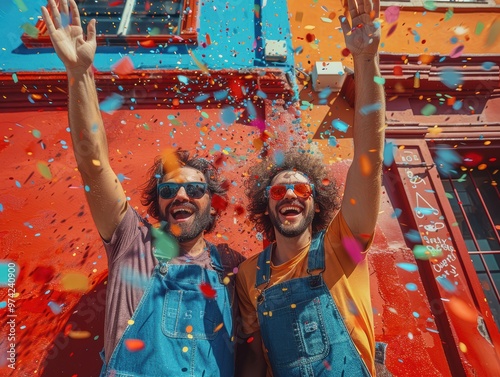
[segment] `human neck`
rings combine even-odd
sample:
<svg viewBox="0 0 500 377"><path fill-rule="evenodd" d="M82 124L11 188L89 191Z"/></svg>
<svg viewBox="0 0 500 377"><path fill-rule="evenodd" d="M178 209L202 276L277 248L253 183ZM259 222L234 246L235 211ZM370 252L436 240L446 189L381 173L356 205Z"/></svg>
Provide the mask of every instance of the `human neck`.
<svg viewBox="0 0 500 377"><path fill-rule="evenodd" d="M204 251L206 246L206 242L203 236L203 234L200 234L199 236L192 240L187 241L182 243L179 243L179 256L186 255L188 255L192 257L195 257L199 255Z"/></svg>
<svg viewBox="0 0 500 377"><path fill-rule="evenodd" d="M286 262L291 259L297 255L310 245L312 237L312 232L310 228L298 236L294 237L286 237L276 231L276 246L272 254L272 261L274 265L280 265Z"/></svg>

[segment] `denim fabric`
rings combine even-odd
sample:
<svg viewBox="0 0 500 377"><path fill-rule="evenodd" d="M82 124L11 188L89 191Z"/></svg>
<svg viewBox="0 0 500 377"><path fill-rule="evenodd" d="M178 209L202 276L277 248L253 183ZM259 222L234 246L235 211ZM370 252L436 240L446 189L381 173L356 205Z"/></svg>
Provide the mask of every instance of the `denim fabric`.
<svg viewBox="0 0 500 377"><path fill-rule="evenodd" d="M217 248L210 244L210 251L214 270L208 270L196 265L176 265L161 263L156 266L148 286L132 318L134 323L128 326L113 353L107 366L103 366L101 376L129 377L184 376L196 377L205 376L215 376L232 377L234 373L234 348L231 340L232 330L232 320L229 293L222 281L223 277L223 269ZM126 348L126 339L141 339L144 343L144 349L132 352ZM200 283L208 283L216 293L215 299L206 298L199 289Z"/></svg>
<svg viewBox="0 0 500 377"><path fill-rule="evenodd" d="M313 239L308 256L308 268L309 276L289 280L264 289L257 300L257 309L263 342L268 354L274 377L316 376L369 377L370 373L355 346L348 332L343 319L322 277L324 269L324 232L319 232ZM256 284L257 288L269 282L271 270L270 268L271 244L259 255Z"/></svg>

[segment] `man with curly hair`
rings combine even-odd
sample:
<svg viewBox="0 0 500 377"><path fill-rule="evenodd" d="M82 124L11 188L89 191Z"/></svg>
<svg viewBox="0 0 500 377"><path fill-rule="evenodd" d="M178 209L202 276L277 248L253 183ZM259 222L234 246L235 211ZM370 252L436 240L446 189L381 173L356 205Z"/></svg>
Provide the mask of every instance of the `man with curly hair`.
<svg viewBox="0 0 500 377"><path fill-rule="evenodd" d="M230 377L234 376L233 325L234 294L233 270L243 260L242 256L223 245L214 246L204 239L204 234L214 228L218 212L212 203L216 195L224 197L226 193L224 182L218 175L215 167L203 158L190 157L188 152L180 150L170 154L167 159L158 158L149 172L149 180L146 184L142 203L147 206L149 215L159 221L161 228L154 227L128 204L124 189L110 165L106 135L100 112L92 68L96 47L96 33L95 20L89 22L87 40L83 36L78 8L74 0L60 0L60 8L53 0L49 0L50 13L42 6L42 14L56 53L65 65L69 84L69 121L74 150L79 172L87 189L85 193L94 222L103 240L108 259L108 275L102 376L219 376ZM178 255L172 251L178 248Z"/></svg>
<svg viewBox="0 0 500 377"><path fill-rule="evenodd" d="M248 211L257 231L262 232L271 243L263 252L251 257L240 266L236 281L242 319L242 329L246 337L237 350L237 358L242 360L242 366L236 371L239 376L338 376L355 377L375 375L375 348L373 316L370 296L369 275L366 253L371 244L378 215L381 187L381 170L383 159L384 94L382 86L374 82L374 77L380 76L377 53L381 30L373 23L379 14L379 3L368 0L347 0L353 28L344 16L341 21L347 47L353 55L355 84L355 110L353 132L354 152L353 161L348 171L342 200L323 165L322 159L311 154L286 151L283 158L272 159L272 152L258 164L250 169L246 183L246 192L249 199ZM374 104L381 104L376 111L362 113L361 109Z"/></svg>

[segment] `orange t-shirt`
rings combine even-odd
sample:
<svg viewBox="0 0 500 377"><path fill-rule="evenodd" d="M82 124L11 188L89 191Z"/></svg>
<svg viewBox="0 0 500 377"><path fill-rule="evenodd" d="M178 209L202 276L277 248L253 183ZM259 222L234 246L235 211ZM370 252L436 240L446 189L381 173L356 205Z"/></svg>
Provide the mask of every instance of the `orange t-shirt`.
<svg viewBox="0 0 500 377"><path fill-rule="evenodd" d="M325 270L323 277L326 283L357 349L372 375L375 375L374 358L375 343L373 325L373 315L371 303L368 264L365 257L366 253L361 254L361 261L356 264L351 258L348 251L343 246L341 241L343 237L354 238L340 211L332 221L327 230L324 238L325 260ZM247 335L259 330L257 311L257 298L260 293L255 287L258 253L242 263L236 276L236 281L243 332ZM290 260L276 267L271 261L271 275L269 287L287 280L307 276L308 252L310 248L307 248ZM268 376L272 376L270 365L266 357ZM365 250L371 245L371 239Z"/></svg>

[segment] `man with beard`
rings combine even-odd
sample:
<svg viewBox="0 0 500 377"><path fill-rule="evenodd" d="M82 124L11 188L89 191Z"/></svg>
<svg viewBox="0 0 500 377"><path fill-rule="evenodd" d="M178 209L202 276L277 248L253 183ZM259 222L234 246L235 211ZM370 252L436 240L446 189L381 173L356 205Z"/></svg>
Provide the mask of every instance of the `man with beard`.
<svg viewBox="0 0 500 377"><path fill-rule="evenodd" d="M128 205L126 196L117 176L110 167L107 141L99 106L92 69L96 46L95 20L89 22L87 40L83 38L79 13L75 0L60 0L60 10L53 0L49 0L50 13L42 6L42 14L57 55L65 65L69 84L69 120L75 156L86 189L86 196L94 222L103 240L108 259L108 275L102 376L221 376L232 377L234 373L233 330L232 311L237 305L233 303L233 270L244 258L224 245L215 246L204 240L204 233L213 229L218 213L211 204L216 194L224 198L226 190L213 165L203 158L191 157L187 151L178 150L165 160L158 158L149 172L149 179L145 186L143 200L151 217L160 221L160 229L154 227ZM178 256L172 255L172 250L178 248Z"/></svg>
<svg viewBox="0 0 500 377"><path fill-rule="evenodd" d="M368 0L347 0L353 28L345 17L341 17L341 24L347 47L354 58L355 98L355 110L353 130L354 154L346 179L342 200L332 177L328 176L321 157L307 153L288 151L274 160L272 151L259 163L249 169L246 191L249 200L248 211L257 231L262 232L271 243L263 252L251 257L240 266L236 282L242 320L242 329L247 339L239 342L237 358L242 360L242 365L237 371L238 376L335 376L358 377L375 375L375 350L374 329L366 252L371 244L378 215L381 187L381 170L383 158L384 120L385 112L383 87L375 82L374 78L380 76L377 53L381 33L374 21L379 15L379 3ZM370 104L375 110L361 112Z"/></svg>

